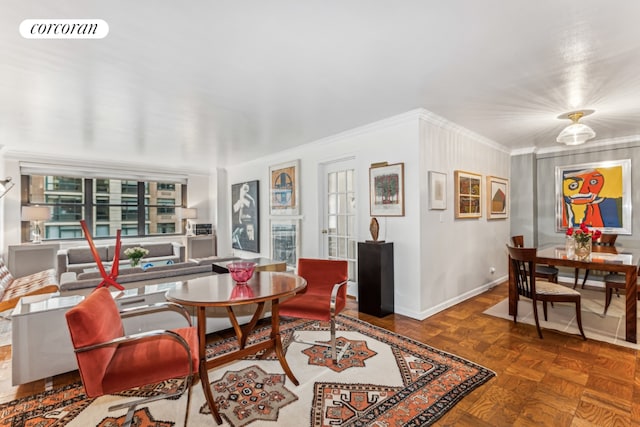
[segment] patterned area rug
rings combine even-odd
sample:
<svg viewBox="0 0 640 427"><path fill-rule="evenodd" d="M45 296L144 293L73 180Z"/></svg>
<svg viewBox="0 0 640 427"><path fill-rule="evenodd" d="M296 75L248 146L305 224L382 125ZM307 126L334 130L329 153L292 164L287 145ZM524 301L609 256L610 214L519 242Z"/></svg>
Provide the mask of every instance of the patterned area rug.
<svg viewBox="0 0 640 427"><path fill-rule="evenodd" d="M337 334L340 346L345 350L339 362L334 365L328 348L312 342L329 342L328 323L297 320L282 322L282 334L288 362L301 385L295 386L287 379L273 354L257 355L210 371L211 385L224 425L237 427L270 425L285 426L424 426L431 425L468 394L494 376L493 372L474 363L410 339L347 316L340 316ZM0 405L0 426L121 426L126 411L108 412L106 408L125 399L157 393L159 389L177 387L178 384L167 383L123 395L89 399L84 396L81 384L75 384L25 399ZM161 400L137 409L134 425L142 427L184 426L187 400L186 394L174 401ZM215 424L203 395L201 384L197 382L193 387L187 426L207 426ZM232 351L237 344L234 337L217 343L208 349L208 358ZM266 339L270 332L270 326L263 326L252 336L250 343Z"/></svg>

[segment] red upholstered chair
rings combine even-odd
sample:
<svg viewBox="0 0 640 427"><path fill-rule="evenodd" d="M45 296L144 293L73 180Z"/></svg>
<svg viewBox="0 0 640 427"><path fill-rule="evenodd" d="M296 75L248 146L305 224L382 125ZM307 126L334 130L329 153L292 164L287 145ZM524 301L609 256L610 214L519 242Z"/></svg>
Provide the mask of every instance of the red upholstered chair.
<svg viewBox="0 0 640 427"><path fill-rule="evenodd" d="M334 362L338 361L335 334L335 316L346 306L346 286L348 279L348 261L301 258L298 262L298 274L308 282L305 291L281 303L279 310L280 316L326 321L330 321L332 358ZM316 345L329 345L322 343L312 343Z"/></svg>
<svg viewBox="0 0 640 427"><path fill-rule="evenodd" d="M192 326L190 316L182 306L170 302L124 310L120 312L108 289L104 287L97 289L81 302L66 313L66 318L75 352L81 378L88 398L124 391L132 388L160 382L168 379L185 377L183 384L175 393L156 396L110 407L109 411L129 407L124 426L130 425L136 406L155 400L181 395L185 390L190 389L191 381L198 368L198 337L196 328ZM160 311L171 310L184 315L188 326L170 331L158 330L143 332L125 336L122 317Z"/></svg>

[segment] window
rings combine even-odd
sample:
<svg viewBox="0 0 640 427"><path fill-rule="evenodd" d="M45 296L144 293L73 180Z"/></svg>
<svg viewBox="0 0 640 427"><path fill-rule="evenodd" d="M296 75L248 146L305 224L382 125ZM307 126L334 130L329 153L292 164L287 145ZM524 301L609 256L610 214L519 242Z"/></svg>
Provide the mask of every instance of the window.
<svg viewBox="0 0 640 427"><path fill-rule="evenodd" d="M160 197L157 201L158 206L157 209L157 214L160 215L174 215L175 213L175 200L173 199L160 199Z"/></svg>
<svg viewBox="0 0 640 427"><path fill-rule="evenodd" d="M43 224L43 239L48 240L83 238L80 220L85 219L94 237L115 237L117 229L121 229L123 236L174 234L182 231L182 220L176 214L176 207L185 206L186 185L179 182L166 182L144 181L97 178L85 178L31 174L22 176L22 182L27 184L29 189L27 199L22 201L23 205L46 205L51 207L52 217ZM23 231L23 241L30 241L28 231Z"/></svg>
<svg viewBox="0 0 640 427"><path fill-rule="evenodd" d="M157 186L158 191L175 191L175 184L163 183L158 183Z"/></svg>

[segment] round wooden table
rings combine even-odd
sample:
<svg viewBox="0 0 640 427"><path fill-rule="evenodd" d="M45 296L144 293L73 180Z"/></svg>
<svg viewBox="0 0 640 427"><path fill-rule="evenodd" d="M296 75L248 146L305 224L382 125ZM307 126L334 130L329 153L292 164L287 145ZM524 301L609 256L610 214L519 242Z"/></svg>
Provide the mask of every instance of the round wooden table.
<svg viewBox="0 0 640 427"><path fill-rule="evenodd" d="M199 375L207 402L217 423L221 424L222 420L216 407L210 385L208 370L265 349L274 349L277 357L286 375L295 385L299 384L285 359L279 332L279 302L281 298L292 296L304 289L308 283L301 277L290 273L274 272L256 272L246 285L237 285L229 274L223 274L201 277L183 282L166 293L166 299L182 305L194 307L197 313L197 325L199 340ZM238 340L239 349L207 361L206 356L206 307L224 307L232 324ZM261 317L266 302L271 302L271 339L246 347L247 339ZM244 306L256 303L256 309L249 323L240 326L233 310L234 307Z"/></svg>

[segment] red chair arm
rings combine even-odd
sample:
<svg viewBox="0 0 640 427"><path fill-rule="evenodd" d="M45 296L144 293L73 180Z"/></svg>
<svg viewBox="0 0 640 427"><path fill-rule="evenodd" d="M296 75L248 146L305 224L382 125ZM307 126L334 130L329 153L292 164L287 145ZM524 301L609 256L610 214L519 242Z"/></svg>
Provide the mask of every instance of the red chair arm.
<svg viewBox="0 0 640 427"><path fill-rule="evenodd" d="M124 336L100 343L77 348L73 351L77 353L89 351L110 346L123 344L123 343L139 341L156 337L166 336L176 341L184 347L190 358L191 356L191 350L185 339L176 332L168 330L151 330L153 331L148 331Z"/></svg>

